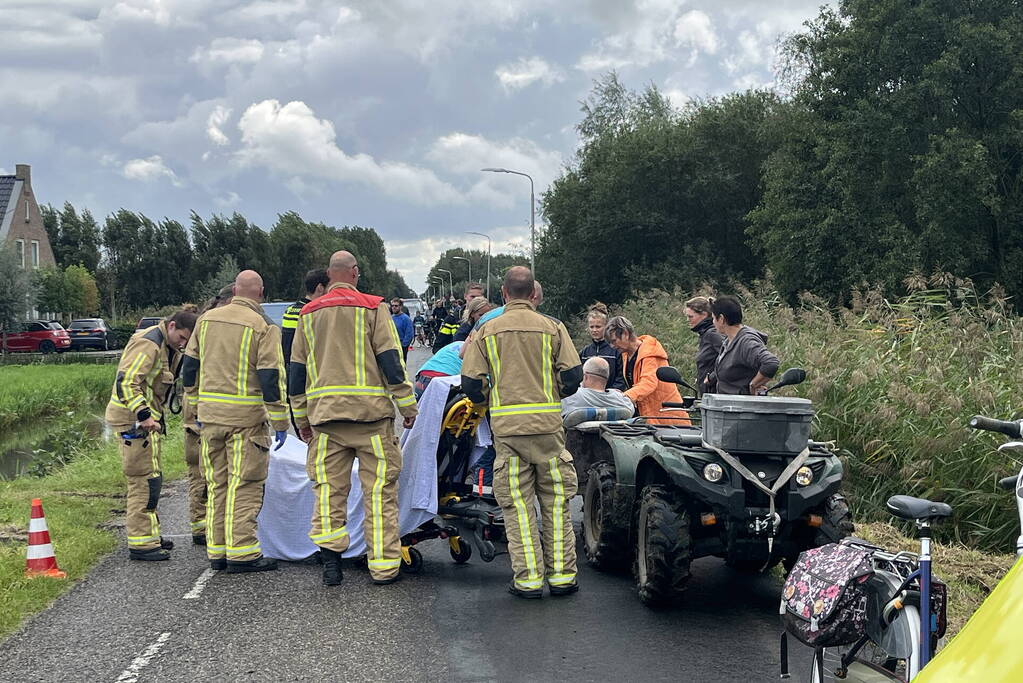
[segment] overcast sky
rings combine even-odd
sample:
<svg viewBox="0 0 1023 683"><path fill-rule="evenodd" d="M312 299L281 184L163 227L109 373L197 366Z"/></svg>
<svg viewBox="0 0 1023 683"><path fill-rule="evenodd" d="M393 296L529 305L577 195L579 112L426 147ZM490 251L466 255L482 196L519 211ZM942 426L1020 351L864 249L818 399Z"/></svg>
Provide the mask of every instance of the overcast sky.
<svg viewBox="0 0 1023 683"><path fill-rule="evenodd" d="M504 166L534 175L538 197L576 150L579 107L595 79L613 67L631 89L655 83L675 102L773 83L776 40L816 14L820 0L384 0L342 3L326 0L0 0L0 94L0 172L13 172L14 163L31 163L38 200L59 206L66 200L101 217L120 207L185 222L191 209L203 214L238 212L267 229L279 213L294 209L307 220L374 227L386 241L389 261L417 292L439 251L455 246L485 248L485 240L463 234L467 229L492 234L496 250L528 249L528 180L478 171L485 166Z"/></svg>

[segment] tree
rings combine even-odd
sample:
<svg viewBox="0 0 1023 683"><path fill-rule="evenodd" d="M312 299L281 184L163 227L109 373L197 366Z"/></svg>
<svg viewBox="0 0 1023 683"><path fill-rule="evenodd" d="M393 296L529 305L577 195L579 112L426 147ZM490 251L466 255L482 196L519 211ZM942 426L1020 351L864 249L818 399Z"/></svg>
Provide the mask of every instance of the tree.
<svg viewBox="0 0 1023 683"><path fill-rule="evenodd" d="M224 257L217 272L212 275L209 279L201 283L196 284L194 288L196 299L200 306L204 305L207 301L217 295L224 286L234 282L240 270L237 262L233 256L228 255Z"/></svg>
<svg viewBox="0 0 1023 683"><path fill-rule="evenodd" d="M32 275L33 285L36 291L36 304L41 311L48 313L62 313L68 310L67 305L70 298L66 279L62 270L54 267L43 267L33 271Z"/></svg>
<svg viewBox="0 0 1023 683"><path fill-rule="evenodd" d="M53 267L41 268L33 271L33 282L36 292L36 305L41 311L58 314L71 318L82 315L93 315L98 311L99 297L96 282L91 273L82 266L72 265L63 270Z"/></svg>
<svg viewBox="0 0 1023 683"><path fill-rule="evenodd" d="M69 295L69 300L67 304L67 311L74 317L95 315L99 309L99 294L96 279L85 267L77 265L70 265L65 269L64 274Z"/></svg>
<svg viewBox="0 0 1023 683"><path fill-rule="evenodd" d="M13 249L9 246L0 243L0 337L6 332L18 329L19 323L31 308L34 297L33 287L28 273L25 269L21 268ZM6 353L6 339L4 335L3 349Z"/></svg>

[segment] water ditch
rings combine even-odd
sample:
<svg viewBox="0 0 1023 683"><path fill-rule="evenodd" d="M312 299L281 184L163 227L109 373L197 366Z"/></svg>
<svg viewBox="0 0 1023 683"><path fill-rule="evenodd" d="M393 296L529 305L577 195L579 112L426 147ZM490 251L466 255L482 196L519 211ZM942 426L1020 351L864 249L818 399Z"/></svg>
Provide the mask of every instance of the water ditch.
<svg viewBox="0 0 1023 683"><path fill-rule="evenodd" d="M102 418L105 401L76 410L26 421L23 425L6 431L0 438L0 480L8 480L24 476L41 476L49 473L69 462L80 452L99 440L109 440L114 436Z"/></svg>

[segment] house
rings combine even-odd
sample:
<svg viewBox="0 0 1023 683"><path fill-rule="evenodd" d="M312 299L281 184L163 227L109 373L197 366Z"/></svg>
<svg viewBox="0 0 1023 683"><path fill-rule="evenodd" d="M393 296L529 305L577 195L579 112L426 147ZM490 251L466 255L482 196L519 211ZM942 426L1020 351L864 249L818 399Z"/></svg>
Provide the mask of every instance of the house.
<svg viewBox="0 0 1023 683"><path fill-rule="evenodd" d="M16 255L23 268L36 268L56 265L54 256L38 205L31 186L31 167L26 164L16 164L15 175L0 175L0 244L13 246Z"/></svg>

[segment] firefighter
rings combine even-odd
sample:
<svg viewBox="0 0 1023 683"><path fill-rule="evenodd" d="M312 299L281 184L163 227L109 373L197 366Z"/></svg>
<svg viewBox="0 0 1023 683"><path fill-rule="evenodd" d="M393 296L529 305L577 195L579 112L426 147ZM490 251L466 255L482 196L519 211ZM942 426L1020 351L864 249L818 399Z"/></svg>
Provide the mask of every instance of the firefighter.
<svg viewBox="0 0 1023 683"><path fill-rule="evenodd" d="M207 484L206 539L211 568L232 573L265 571L277 568L277 561L263 557L256 535L256 518L262 505L263 487L268 467L270 443L267 427L268 418L275 431L277 449L283 444L287 434L288 414L284 402L284 372L279 328L262 312L260 304L263 292L262 278L254 270L240 272L235 281L231 303L205 312L188 346L183 363L183 383L186 388L198 387L197 415L201 428L201 457Z"/></svg>
<svg viewBox="0 0 1023 683"><path fill-rule="evenodd" d="M354 255L342 250L332 256L328 270L330 284L325 295L302 308L288 378L291 405L302 439L309 444L307 471L312 482L315 499L309 536L322 552L324 585L338 585L343 579L340 563L342 553L348 548L347 505L354 459L359 458L358 470L364 498L365 519L363 528L368 550L368 566L373 582L381 586L400 579L401 550L398 524L397 483L402 459L394 433L395 403L408 429L413 425L417 411L411 383L407 379L397 332L383 298L358 292L359 269Z"/></svg>
<svg viewBox="0 0 1023 683"><path fill-rule="evenodd" d="M130 559L149 561L169 559L173 543L161 538L157 509L162 485L161 446L166 431L163 418L164 407L173 391L176 370L181 360L180 353L188 342L196 320L196 313L180 311L155 326L137 331L130 339L121 355L111 397L105 410L105 420L119 436L123 470L128 482L126 504L126 528Z"/></svg>
<svg viewBox="0 0 1023 683"><path fill-rule="evenodd" d="M190 526L194 545L206 546L207 483L201 461L201 441L200 432L201 426L197 414L198 400L197 385L185 390L182 414L182 422L184 430L184 457L188 470L188 485ZM203 308L202 313L230 303L233 296L233 283L223 287Z"/></svg>
<svg viewBox="0 0 1023 683"><path fill-rule="evenodd" d="M328 283L328 277L325 269L320 268L308 271L305 276L304 285L306 296L289 306L284 313L282 323L282 344L285 368L290 364L291 351L300 312L304 306L325 293Z"/></svg>
<svg viewBox="0 0 1023 683"><path fill-rule="evenodd" d="M521 598L541 598L545 580L553 597L577 592L575 537L568 503L577 491L577 480L571 456L564 448L565 437L560 412L560 398L573 394L579 386L582 374L579 356L563 323L538 313L531 298L535 291L533 275L527 267L514 267L507 272L502 291L506 302L503 314L480 327L465 347L460 385L468 398L477 404L488 403L496 453L494 468L494 494L503 510L510 557L514 575L508 591ZM535 503L538 499L542 522L542 544L535 516Z"/></svg>

